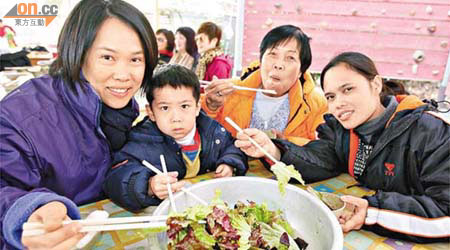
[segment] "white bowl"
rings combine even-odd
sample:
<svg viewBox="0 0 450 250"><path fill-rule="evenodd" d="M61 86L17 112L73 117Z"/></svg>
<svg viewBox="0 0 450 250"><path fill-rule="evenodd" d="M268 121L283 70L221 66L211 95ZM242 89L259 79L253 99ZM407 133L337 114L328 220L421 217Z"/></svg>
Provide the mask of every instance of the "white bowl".
<svg viewBox="0 0 450 250"><path fill-rule="evenodd" d="M343 234L340 225L332 211L318 199L307 192L293 185L287 185L286 190L286 195L282 196L278 189L277 181L258 177L232 177L230 178L223 178L205 181L195 184L188 188L192 192L208 202L214 197L216 189L220 189L222 193L221 197L229 206L233 206L238 201L253 201L259 204L265 202L270 210L280 209L291 226L298 231L300 237L308 243L307 250L316 249L339 250L343 249ZM177 210L182 212L185 208L198 204L195 200L191 198L182 191L174 195ZM170 203L167 198L154 211L153 215L168 215ZM159 233L157 236L161 249L166 249L167 241L166 233Z"/></svg>

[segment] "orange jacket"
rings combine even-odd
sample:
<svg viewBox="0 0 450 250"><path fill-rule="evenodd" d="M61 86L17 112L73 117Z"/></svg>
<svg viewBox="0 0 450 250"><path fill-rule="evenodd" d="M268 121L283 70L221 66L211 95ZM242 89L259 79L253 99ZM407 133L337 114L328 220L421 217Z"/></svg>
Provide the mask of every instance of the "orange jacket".
<svg viewBox="0 0 450 250"><path fill-rule="evenodd" d="M299 79L288 92L290 107L290 112L288 124L283 133L286 139L298 145L303 145L312 140L316 139L316 129L318 125L324 122L323 116L327 109L327 105L326 100L323 94L315 88L315 84L308 71L305 75L306 81L302 89ZM224 105L215 111L211 111L206 104L206 98L202 98L202 107L208 115L216 120L236 137L236 131L223 119L228 116L242 128L248 128L250 124L253 104L256 94L254 91L244 91L240 90L232 93L225 101ZM252 73L242 81L236 80L236 85L254 88L259 88L261 84L260 70L258 69Z"/></svg>

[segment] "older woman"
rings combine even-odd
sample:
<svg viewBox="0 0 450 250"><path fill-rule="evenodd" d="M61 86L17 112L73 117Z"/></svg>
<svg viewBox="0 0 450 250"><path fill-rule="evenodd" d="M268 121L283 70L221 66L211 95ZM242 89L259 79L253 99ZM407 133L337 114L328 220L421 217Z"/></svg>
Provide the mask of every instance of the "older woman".
<svg viewBox="0 0 450 250"><path fill-rule="evenodd" d="M80 217L77 206L105 198L102 194L102 186L105 174L111 164L111 151L120 148L125 142L127 131L138 114L136 103L131 99L143 83L148 83L157 62L157 46L153 31L145 16L133 6L120 0L101 1L97 0L82 0L72 11L65 23L58 41L58 58L52 66L49 75L30 80L4 98L0 104L0 132L1 182L0 211L2 232L1 241L5 249L33 249L71 249L84 234L79 233L80 227L78 223L63 225L62 221L69 218L76 219ZM22 223L27 222L42 222L47 233L39 236L22 237Z"/></svg>
<svg viewBox="0 0 450 250"><path fill-rule="evenodd" d="M229 57L225 55L220 45L220 41L222 36L222 31L220 27L216 24L212 22L205 22L200 25L197 31L196 38L196 42L198 50L201 55L196 70L197 75L200 80L211 81L215 75L218 79L231 78L232 63Z"/></svg>
<svg viewBox="0 0 450 250"><path fill-rule="evenodd" d="M344 195L343 199L355 206L354 214L340 218L343 231L357 230L363 226L367 229L389 237L421 242L449 241L450 233L449 215L450 207L450 174L450 126L447 122L430 111L435 109L414 96L385 96L386 90L373 62L365 55L354 52L348 52L339 55L329 62L321 73L322 87L327 97L330 114L325 116L326 123L318 128L320 140L313 141L302 147L283 140L272 141L262 132L252 129L248 129L238 135L238 140L234 143L250 156L257 157L264 155L248 141L249 135L274 156L287 164L293 164L307 182L314 182L335 176L343 172L347 172L363 185L376 191L375 195L362 198Z"/></svg>
<svg viewBox="0 0 450 250"><path fill-rule="evenodd" d="M261 65L251 72L247 73L245 79L233 82L229 79L214 80L205 90L206 94L202 101L202 107L209 115L217 120L236 136L236 130L224 121L225 117L231 117L241 128L256 128L262 130L270 130L280 138L285 138L297 144L302 145L316 138L315 130L319 124L323 122L323 114L327 111L326 101L322 93L315 89L315 84L307 70L311 63L311 52L309 44L309 39L298 27L290 25L283 25L269 31L263 39L260 46L260 57ZM237 85L254 88L259 88L275 91L275 94L267 94L259 92L243 91L234 91L233 85Z"/></svg>

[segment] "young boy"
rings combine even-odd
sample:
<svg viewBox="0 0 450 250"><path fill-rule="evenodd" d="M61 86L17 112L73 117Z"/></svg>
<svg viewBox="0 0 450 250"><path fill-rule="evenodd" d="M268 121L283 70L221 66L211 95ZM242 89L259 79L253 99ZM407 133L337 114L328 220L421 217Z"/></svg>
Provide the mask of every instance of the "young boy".
<svg viewBox="0 0 450 250"><path fill-rule="evenodd" d="M108 173L103 187L107 195L116 203L129 210L136 211L152 205L156 205L168 196L166 183L171 183L172 191L176 192L186 183L180 179L188 178L211 171L215 171L215 178L228 177L234 175L245 175L248 168L247 159L244 153L235 147L233 137L217 122L206 115L201 109L200 102L200 88L198 78L193 72L181 65L162 65L155 73L151 83L145 90L148 103L146 109L148 116L131 130L128 141L121 150L114 154L114 165ZM161 170L160 156L162 153L165 158L169 177L156 174L141 164L141 160L145 160Z"/></svg>

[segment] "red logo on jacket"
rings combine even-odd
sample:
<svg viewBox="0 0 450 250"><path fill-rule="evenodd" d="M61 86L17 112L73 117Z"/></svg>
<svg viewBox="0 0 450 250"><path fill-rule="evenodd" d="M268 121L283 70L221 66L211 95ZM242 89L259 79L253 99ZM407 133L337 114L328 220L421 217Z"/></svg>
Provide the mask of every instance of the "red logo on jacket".
<svg viewBox="0 0 450 250"><path fill-rule="evenodd" d="M395 174L393 170L394 170L395 166L395 164L391 163L384 163L385 167L386 167L385 174L387 176L394 176Z"/></svg>

